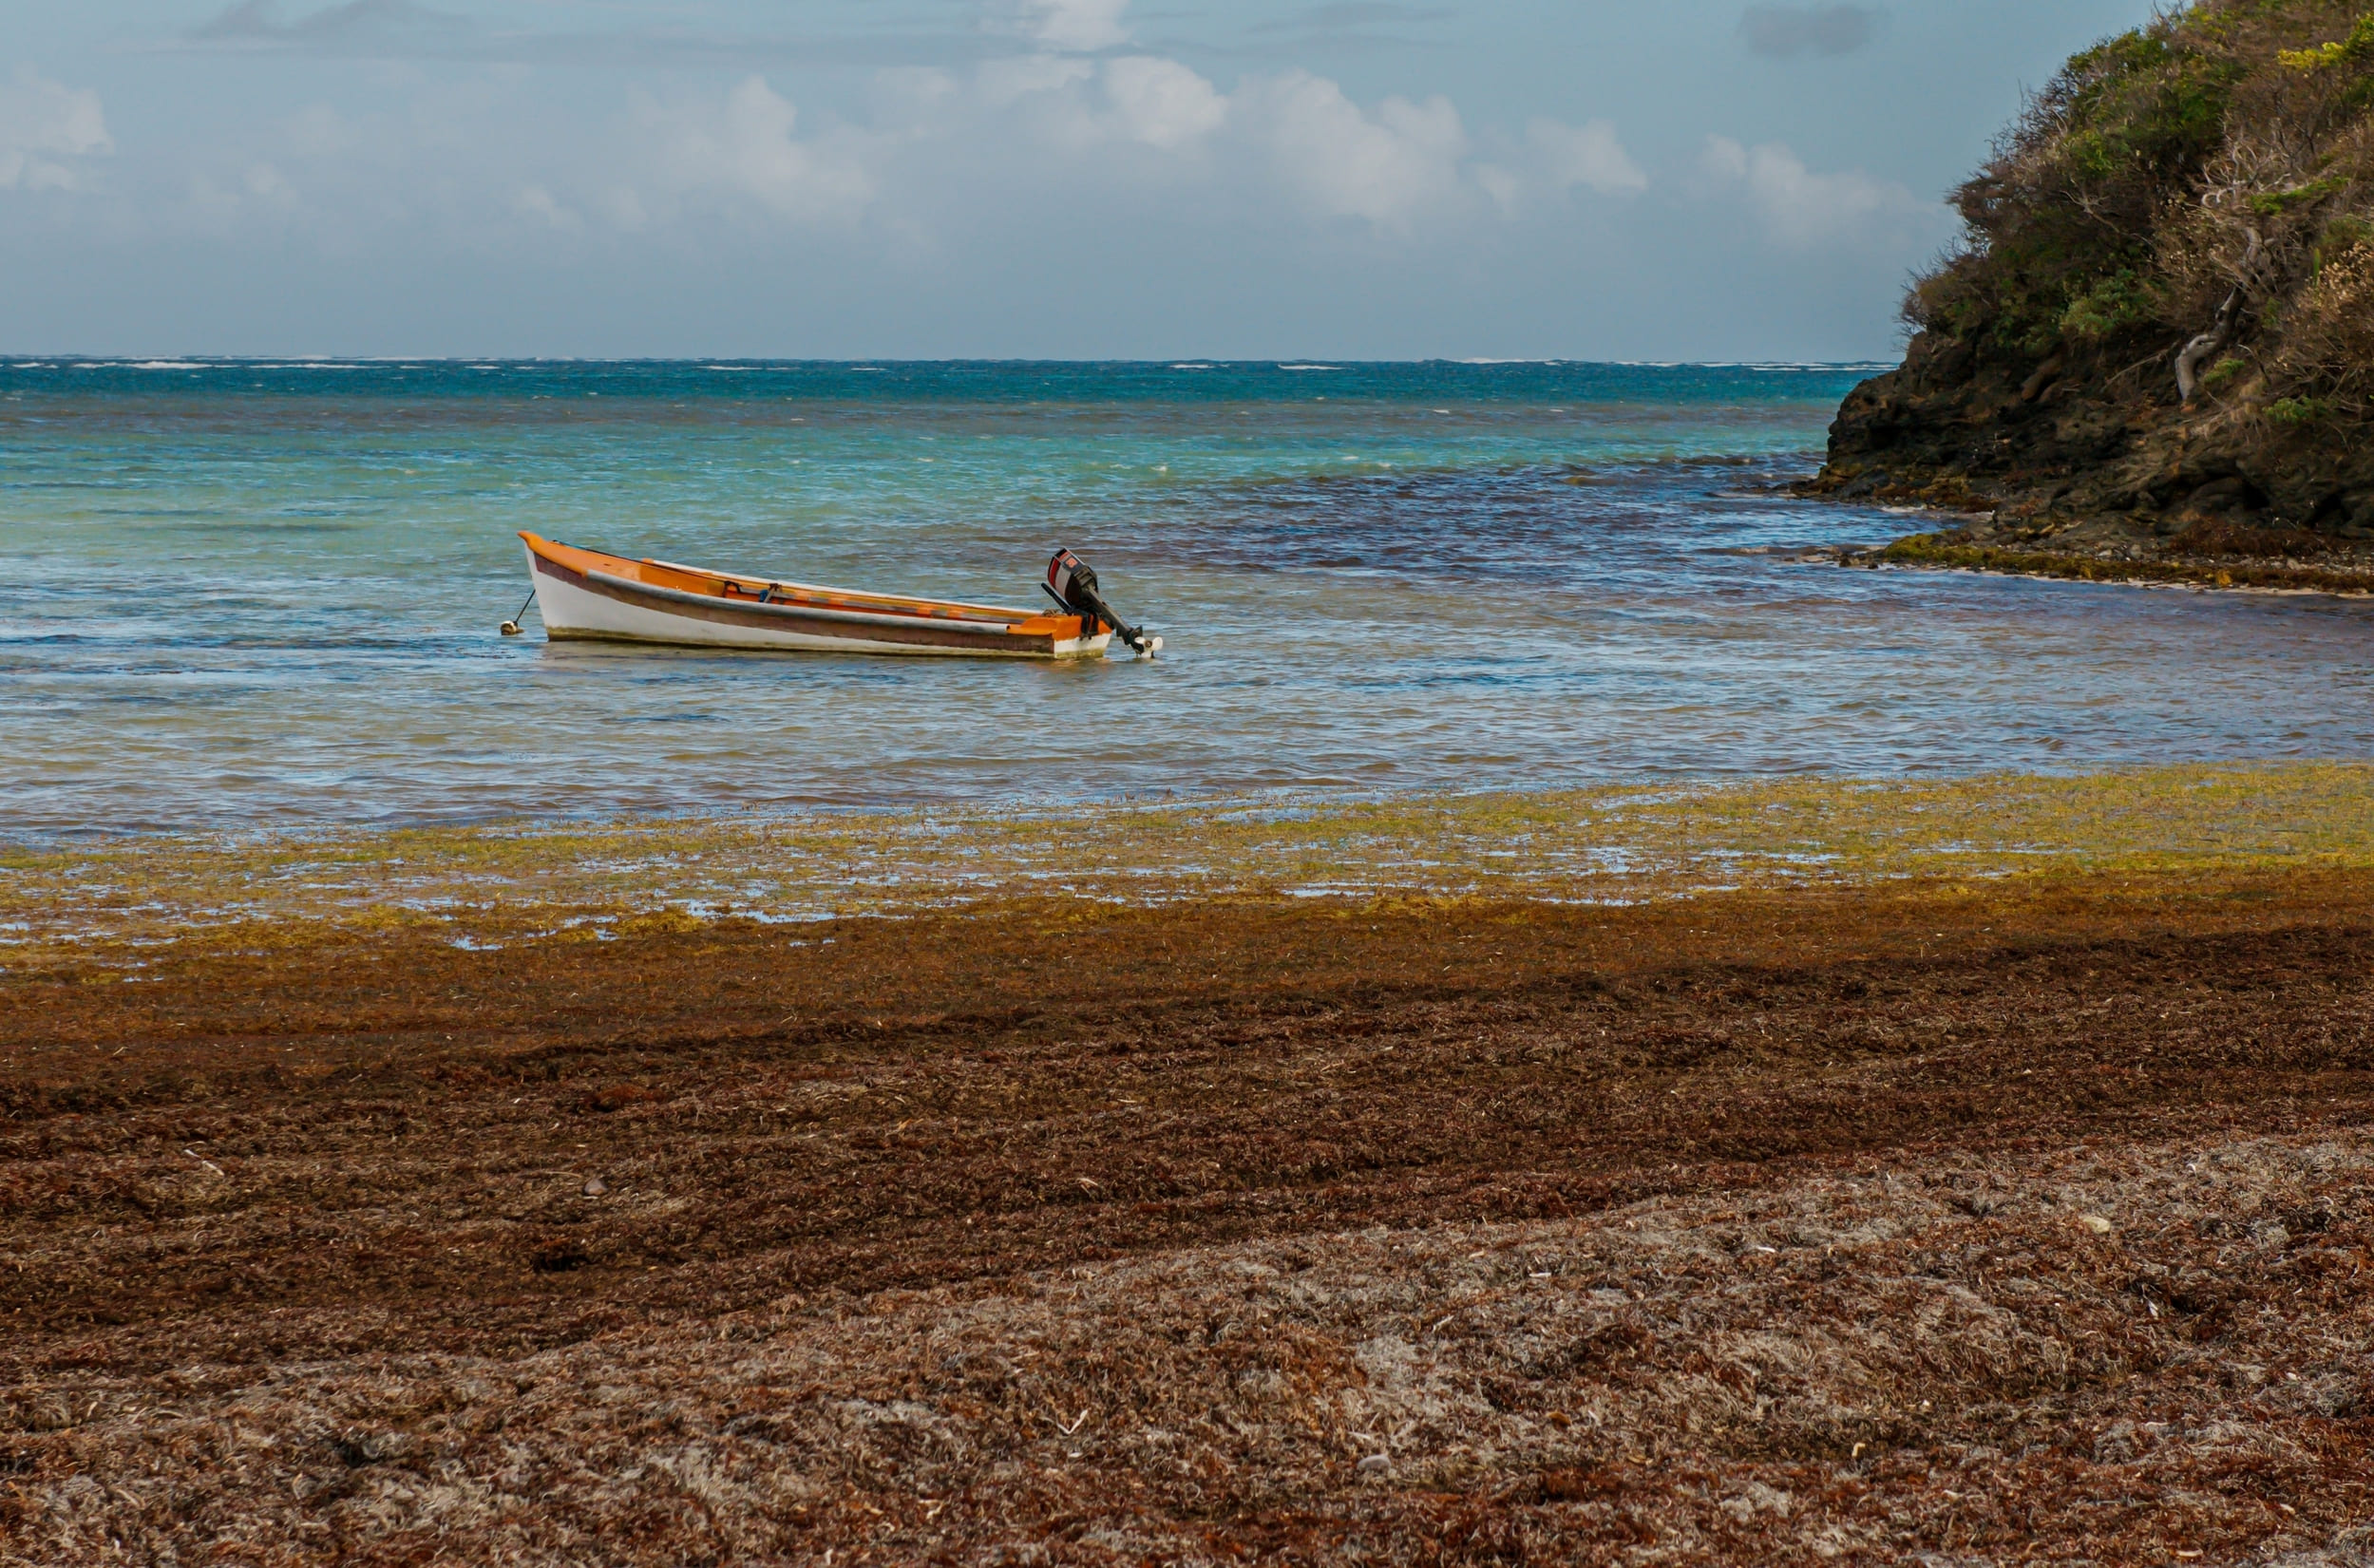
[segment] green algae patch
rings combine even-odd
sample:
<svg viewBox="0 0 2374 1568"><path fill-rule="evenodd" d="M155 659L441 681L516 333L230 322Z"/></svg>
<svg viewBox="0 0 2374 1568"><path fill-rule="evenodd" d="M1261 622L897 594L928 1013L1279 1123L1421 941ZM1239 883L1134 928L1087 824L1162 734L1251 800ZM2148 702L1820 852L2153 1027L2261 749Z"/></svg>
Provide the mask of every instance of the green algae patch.
<svg viewBox="0 0 2374 1568"><path fill-rule="evenodd" d="M602 939L652 920L796 922L1024 902L1140 904L1220 898L1627 903L1723 890L1847 887L1895 879L1974 880L2037 874L2374 867L2374 766L2339 764L2169 768L2076 777L1996 776L1949 781L1786 780L1294 803L1273 799L1025 809L955 808L892 812L207 838L157 836L66 849L14 849L0 860L0 966L70 952L132 954L196 935L273 943L323 921L353 932L442 929L458 940Z"/></svg>

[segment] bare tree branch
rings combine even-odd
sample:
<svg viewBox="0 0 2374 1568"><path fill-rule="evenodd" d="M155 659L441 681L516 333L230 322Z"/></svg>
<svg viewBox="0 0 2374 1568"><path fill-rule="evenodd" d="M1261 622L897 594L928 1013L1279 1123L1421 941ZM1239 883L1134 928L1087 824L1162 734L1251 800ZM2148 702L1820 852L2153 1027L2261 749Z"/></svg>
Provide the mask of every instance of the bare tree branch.
<svg viewBox="0 0 2374 1568"><path fill-rule="evenodd" d="M2189 406L2197 395L2200 367L2231 342L2265 244L2258 228L2248 229L2249 243L2240 270L2241 277L2222 304L2211 329L2194 338L2176 354L2175 372L2181 401Z"/></svg>

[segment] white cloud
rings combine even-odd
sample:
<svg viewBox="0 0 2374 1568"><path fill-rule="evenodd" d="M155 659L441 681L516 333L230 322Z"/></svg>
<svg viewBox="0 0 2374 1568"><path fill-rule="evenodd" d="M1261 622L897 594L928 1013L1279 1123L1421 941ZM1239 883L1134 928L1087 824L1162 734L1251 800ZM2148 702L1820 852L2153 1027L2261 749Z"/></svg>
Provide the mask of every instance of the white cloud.
<svg viewBox="0 0 2374 1568"><path fill-rule="evenodd" d="M1092 62L1040 55L987 61L979 68L976 81L983 103L990 108L1004 108L1031 97L1056 93L1092 79L1097 72Z"/></svg>
<svg viewBox="0 0 2374 1568"><path fill-rule="evenodd" d="M115 150L97 92L72 89L22 70L13 83L0 85L0 189L72 190L82 182L82 172L70 161L110 154Z"/></svg>
<svg viewBox="0 0 2374 1568"><path fill-rule="evenodd" d="M1476 163L1462 113L1447 97L1356 99L1337 81L1301 69L1248 75L1225 89L1178 59L1127 48L1092 55L1046 47L958 69L903 66L872 73L861 93L843 97L855 119L809 115L757 73L709 89L626 90L626 110L592 133L501 138L485 134L506 107L499 86L486 83L401 114L317 103L278 123L276 138L210 165L202 210L285 208L298 232L354 236L424 225L456 244L551 245L585 232L697 236L705 224L758 229L841 229L871 255L937 254L989 214L1110 207L1118 223L1159 210L1206 226L1364 226L1388 238L1462 234L1494 212L1561 204L1571 191L1623 197L1649 184L1610 123L1543 121L1483 132L1494 161ZM1120 5L1035 11L1049 37L1075 42L1118 28Z"/></svg>
<svg viewBox="0 0 2374 1568"><path fill-rule="evenodd" d="M752 199L777 216L798 221L845 223L858 217L873 201L878 187L870 165L882 140L846 130L806 141L796 137L797 108L755 75L732 89L720 109L666 109L647 100L641 104L643 126L656 145L665 177L682 191L719 190Z"/></svg>
<svg viewBox="0 0 2374 1568"><path fill-rule="evenodd" d="M1597 119L1578 127L1537 117L1528 125L1528 142L1539 160L1549 184L1562 191L1583 186L1602 195L1638 194L1648 189L1649 179L1624 148L1612 123Z"/></svg>
<svg viewBox="0 0 2374 1568"><path fill-rule="evenodd" d="M1479 164L1472 171L1474 179L1506 217L1515 217L1523 209L1528 189L1525 180L1511 170L1498 164Z"/></svg>
<svg viewBox="0 0 2374 1568"><path fill-rule="evenodd" d="M1258 122L1279 173L1312 211L1323 217L1360 217L1383 227L1406 228L1419 211L1455 193L1469 141L1456 107L1439 95L1418 104L1401 97L1388 98L1372 114L1351 101L1337 83L1298 69L1247 85L1239 95Z"/></svg>
<svg viewBox="0 0 2374 1568"><path fill-rule="evenodd" d="M614 185L598 198L598 205L601 215L617 229L630 233L638 232L649 226L650 217L640 194L632 185Z"/></svg>
<svg viewBox="0 0 2374 1568"><path fill-rule="evenodd" d="M1424 210L1450 206L1463 192L1468 137L1457 109L1441 96L1419 103L1391 97L1370 108L1353 101L1337 82L1300 70L1245 80L1230 94L1176 59L1129 54L1097 64L1075 57L1041 54L984 63L974 75L972 102L932 130L933 137L960 136L984 145L1018 141L1065 153L1064 168L1095 179L1098 160L1132 143L1181 157L1178 172L1215 181L1215 195L1233 203L1286 198L1305 217L1364 219L1382 228L1408 230ZM1639 177L1609 133L1596 126L1553 143L1560 185L1583 179L1620 183Z"/></svg>
<svg viewBox="0 0 2374 1568"><path fill-rule="evenodd" d="M1475 165L1472 177L1507 217L1517 218L1529 208L1562 200L1579 187L1604 197L1631 197L1649 189L1650 180L1624 145L1612 123L1597 119L1578 127L1538 117L1529 123L1523 142L1507 149L1511 161Z"/></svg>
<svg viewBox="0 0 2374 1568"><path fill-rule="evenodd" d="M1795 248L1812 248L1830 241L1854 239L1877 221L1915 217L1932 210L1899 184L1878 180L1859 171L1821 174L1813 172L1787 145L1776 142L1748 147L1731 138L1709 137L1701 165L1718 182L1743 190L1774 239Z"/></svg>
<svg viewBox="0 0 2374 1568"><path fill-rule="evenodd" d="M289 144L298 155L311 159L327 159L339 157L352 150L357 141L355 133L334 108L324 103L316 103L300 111L286 123Z"/></svg>
<svg viewBox="0 0 2374 1568"><path fill-rule="evenodd" d="M243 183L249 195L259 200L284 205L294 204L296 199L296 193L279 169L270 162L256 162L248 168L243 178Z"/></svg>
<svg viewBox="0 0 2374 1568"><path fill-rule="evenodd" d="M516 214L561 233L578 233L584 227L582 217L561 202L544 186L532 184L520 189L512 205Z"/></svg>
<svg viewBox="0 0 2374 1568"><path fill-rule="evenodd" d="M1128 42L1130 36L1120 21L1130 0L1023 0L1022 12L1025 32L1047 47L1060 51L1090 52L1116 47Z"/></svg>
<svg viewBox="0 0 2374 1568"><path fill-rule="evenodd" d="M930 121L959 99L962 90L956 77L946 69L925 66L893 66L875 72L867 95L876 122L902 124Z"/></svg>
<svg viewBox="0 0 2374 1568"><path fill-rule="evenodd" d="M1112 60L1104 66L1104 87L1118 128L1125 137L1160 148L1174 149L1216 132L1227 118L1230 104L1212 84L1188 67L1172 60L1137 56Z"/></svg>

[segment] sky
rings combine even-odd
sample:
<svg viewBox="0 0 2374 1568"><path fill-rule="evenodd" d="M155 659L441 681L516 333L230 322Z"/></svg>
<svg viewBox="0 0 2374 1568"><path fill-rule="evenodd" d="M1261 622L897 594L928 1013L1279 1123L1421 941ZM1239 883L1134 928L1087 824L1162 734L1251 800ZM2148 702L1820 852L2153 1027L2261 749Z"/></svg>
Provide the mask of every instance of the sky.
<svg viewBox="0 0 2374 1568"><path fill-rule="evenodd" d="M0 353L1024 358L1322 357L1846 361L1893 356L1905 280L1955 240L1944 197L2068 53L2146 19L2150 0L1922 0L1760 5L1733 0L0 0Z"/></svg>

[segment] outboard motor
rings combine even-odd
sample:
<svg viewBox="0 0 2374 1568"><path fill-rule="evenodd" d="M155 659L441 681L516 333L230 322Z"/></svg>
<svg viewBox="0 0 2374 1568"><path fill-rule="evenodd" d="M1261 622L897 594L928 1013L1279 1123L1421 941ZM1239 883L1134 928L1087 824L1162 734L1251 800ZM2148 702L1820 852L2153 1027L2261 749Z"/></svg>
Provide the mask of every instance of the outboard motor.
<svg viewBox="0 0 2374 1568"><path fill-rule="evenodd" d="M1164 646L1159 636L1149 637L1138 628L1126 623L1099 595L1096 574L1068 549L1059 549L1051 561L1044 590L1070 613L1083 616L1092 634L1098 624L1108 625L1132 651L1150 656Z"/></svg>

